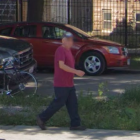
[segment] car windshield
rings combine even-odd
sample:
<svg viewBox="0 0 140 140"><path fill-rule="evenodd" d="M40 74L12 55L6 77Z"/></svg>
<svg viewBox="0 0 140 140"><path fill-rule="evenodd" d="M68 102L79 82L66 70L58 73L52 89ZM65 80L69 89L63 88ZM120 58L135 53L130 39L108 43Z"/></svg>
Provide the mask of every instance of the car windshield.
<svg viewBox="0 0 140 140"><path fill-rule="evenodd" d="M66 24L65 26L73 30L78 33L78 36L82 37L91 38L89 37L93 37L91 36L87 33L80 29L76 27Z"/></svg>

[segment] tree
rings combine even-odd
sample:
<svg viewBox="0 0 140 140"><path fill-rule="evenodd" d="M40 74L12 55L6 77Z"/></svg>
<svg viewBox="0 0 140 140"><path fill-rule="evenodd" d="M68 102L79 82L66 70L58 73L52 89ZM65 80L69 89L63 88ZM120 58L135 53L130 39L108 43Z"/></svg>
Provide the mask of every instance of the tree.
<svg viewBox="0 0 140 140"><path fill-rule="evenodd" d="M44 0L28 0L28 11L27 20L30 21L42 21L43 19L43 14L44 4Z"/></svg>

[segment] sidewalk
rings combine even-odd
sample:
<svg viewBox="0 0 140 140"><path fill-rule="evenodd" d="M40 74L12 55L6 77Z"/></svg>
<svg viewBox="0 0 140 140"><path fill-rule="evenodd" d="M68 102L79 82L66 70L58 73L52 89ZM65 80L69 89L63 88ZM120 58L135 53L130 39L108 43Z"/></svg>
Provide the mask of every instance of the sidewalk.
<svg viewBox="0 0 140 140"><path fill-rule="evenodd" d="M36 126L32 127L34 126L0 126L0 140L74 140L72 139L77 140L140 140L140 132L138 131L128 131L106 130L95 130L89 129L85 131L81 131L77 132L73 131L69 131L68 128L48 128L48 130L42 131Z"/></svg>

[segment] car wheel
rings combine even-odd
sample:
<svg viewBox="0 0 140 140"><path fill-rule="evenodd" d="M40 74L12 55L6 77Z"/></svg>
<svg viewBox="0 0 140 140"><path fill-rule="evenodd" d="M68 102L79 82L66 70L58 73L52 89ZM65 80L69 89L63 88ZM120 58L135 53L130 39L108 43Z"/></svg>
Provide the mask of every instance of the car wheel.
<svg viewBox="0 0 140 140"><path fill-rule="evenodd" d="M104 58L100 53L96 52L90 52L85 54L84 54L81 59L80 65L82 69L86 72L86 74L94 76L102 74L105 70L106 68L106 63Z"/></svg>

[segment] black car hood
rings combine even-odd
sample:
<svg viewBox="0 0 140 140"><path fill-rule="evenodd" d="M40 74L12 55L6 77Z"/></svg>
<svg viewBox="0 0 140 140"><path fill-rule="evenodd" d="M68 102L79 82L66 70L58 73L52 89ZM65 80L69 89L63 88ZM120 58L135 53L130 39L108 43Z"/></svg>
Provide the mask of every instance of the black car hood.
<svg viewBox="0 0 140 140"><path fill-rule="evenodd" d="M2 51L6 51L10 54L12 55L19 52L29 48L30 46L30 44L28 42L21 40L10 37L0 36L0 50Z"/></svg>

